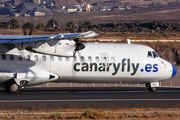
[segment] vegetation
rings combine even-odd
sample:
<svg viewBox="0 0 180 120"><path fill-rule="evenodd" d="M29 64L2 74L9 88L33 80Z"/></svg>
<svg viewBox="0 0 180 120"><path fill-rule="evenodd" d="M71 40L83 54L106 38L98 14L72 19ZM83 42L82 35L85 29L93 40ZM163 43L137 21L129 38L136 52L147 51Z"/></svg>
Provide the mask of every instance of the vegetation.
<svg viewBox="0 0 180 120"><path fill-rule="evenodd" d="M22 28L28 28L28 29L32 27L33 25L29 22L27 22L23 24Z"/></svg>
<svg viewBox="0 0 180 120"><path fill-rule="evenodd" d="M82 112L82 117L93 119L105 118L105 113L104 113L94 110L88 109L90 110L86 110L83 114Z"/></svg>
<svg viewBox="0 0 180 120"><path fill-rule="evenodd" d="M63 115L61 114L48 114L46 115L42 115L42 118L45 119L63 119Z"/></svg>
<svg viewBox="0 0 180 120"><path fill-rule="evenodd" d="M7 29L9 25L4 23L1 23L0 26L0 28Z"/></svg>
<svg viewBox="0 0 180 120"><path fill-rule="evenodd" d="M54 120L61 119L104 119L122 119L120 118L127 119L136 119L143 118L141 119L149 118L150 120L156 118L161 119L166 118L172 119L176 118L179 119L180 117L179 108L169 108L169 110L167 110L165 107L162 111L162 108L140 108L122 109L110 109L110 112L108 109L104 110L103 109L99 109L93 110L95 109L89 109L84 111L83 109L62 109L54 112L47 110L46 109L46 107L44 107L45 109L37 110L25 110L15 109L8 111L7 109L5 113L4 110L1 110L0 113L1 111L0 119L4 120L11 119L21 120L28 119L35 119L42 120L47 119L51 120L56 119ZM61 114L61 112L68 112L65 114ZM174 112L165 112L167 111L172 111ZM37 113L43 113L41 114L34 114ZM76 113L76 112L80 112L81 113Z"/></svg>
<svg viewBox="0 0 180 120"><path fill-rule="evenodd" d="M43 27L43 23L38 23L38 25L34 28L39 29Z"/></svg>
<svg viewBox="0 0 180 120"><path fill-rule="evenodd" d="M46 25L45 27L47 28L48 27L54 27L53 24L53 19L50 19ZM54 18L54 23L56 27L58 24L56 20Z"/></svg>
<svg viewBox="0 0 180 120"><path fill-rule="evenodd" d="M14 18L13 17L10 21L10 27L11 29L15 29L19 27L18 22L18 20Z"/></svg>
<svg viewBox="0 0 180 120"><path fill-rule="evenodd" d="M71 22L67 22L66 25L68 27L74 27L76 25L74 23L70 21Z"/></svg>
<svg viewBox="0 0 180 120"><path fill-rule="evenodd" d="M83 24L84 28L85 27L91 26L91 22L87 21L86 20Z"/></svg>

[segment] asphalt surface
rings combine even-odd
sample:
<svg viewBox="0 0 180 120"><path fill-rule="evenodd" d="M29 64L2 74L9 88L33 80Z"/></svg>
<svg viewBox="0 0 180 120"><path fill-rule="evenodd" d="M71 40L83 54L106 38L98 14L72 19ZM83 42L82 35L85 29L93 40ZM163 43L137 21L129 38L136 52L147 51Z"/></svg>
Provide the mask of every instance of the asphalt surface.
<svg viewBox="0 0 180 120"><path fill-rule="evenodd" d="M26 108L31 109L37 108L35 109L43 108L56 109L57 107L62 108L121 108L144 107L180 107L180 87L159 87L156 92L149 92L146 87L71 87L49 88L51 87L39 88L36 87L32 88L26 88L22 89L19 93L14 94L10 93L6 93L2 87L0 90L0 108L6 109L17 108Z"/></svg>

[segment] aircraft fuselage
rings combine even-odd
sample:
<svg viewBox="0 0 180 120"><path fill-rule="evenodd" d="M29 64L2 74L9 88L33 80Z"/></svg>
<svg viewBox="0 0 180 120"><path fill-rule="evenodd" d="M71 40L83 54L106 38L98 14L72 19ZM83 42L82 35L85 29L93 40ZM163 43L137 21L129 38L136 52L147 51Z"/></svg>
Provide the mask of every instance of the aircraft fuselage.
<svg viewBox="0 0 180 120"><path fill-rule="evenodd" d="M83 43L86 47L82 50L74 52L74 56L70 57L66 57L50 55L38 53L31 52L24 50L19 51L15 48L7 52L1 52L0 57L0 85L4 86L6 82L10 79L14 78L16 82L20 84L22 80L27 81L27 83L23 86L28 86L41 84L49 82L66 82L89 83L152 83L162 81L168 79L172 77L176 74L176 70L173 65L168 62L157 56L153 49L147 46L134 44L120 44L98 43Z"/></svg>

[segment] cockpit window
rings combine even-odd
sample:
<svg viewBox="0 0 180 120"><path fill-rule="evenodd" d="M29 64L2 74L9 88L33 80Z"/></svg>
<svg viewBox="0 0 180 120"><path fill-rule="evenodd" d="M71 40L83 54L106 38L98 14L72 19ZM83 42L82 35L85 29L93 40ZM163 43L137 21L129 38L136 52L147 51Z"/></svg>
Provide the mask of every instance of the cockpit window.
<svg viewBox="0 0 180 120"><path fill-rule="evenodd" d="M147 57L152 57L152 55L151 51L148 51L148 53Z"/></svg>
<svg viewBox="0 0 180 120"><path fill-rule="evenodd" d="M159 57L156 52L152 51L153 55L154 59L155 58Z"/></svg>
<svg viewBox="0 0 180 120"><path fill-rule="evenodd" d="M155 51L148 51L148 53L147 57L151 58L155 58L159 57Z"/></svg>

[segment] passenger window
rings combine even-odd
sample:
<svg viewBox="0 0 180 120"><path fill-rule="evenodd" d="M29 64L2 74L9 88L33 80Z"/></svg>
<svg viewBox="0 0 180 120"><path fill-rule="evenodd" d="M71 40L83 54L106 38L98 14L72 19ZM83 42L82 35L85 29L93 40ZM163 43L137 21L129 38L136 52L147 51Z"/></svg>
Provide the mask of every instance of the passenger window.
<svg viewBox="0 0 180 120"><path fill-rule="evenodd" d="M14 55L10 55L10 60L14 60Z"/></svg>
<svg viewBox="0 0 180 120"><path fill-rule="evenodd" d="M52 56L50 56L50 60L53 61L54 61L54 57Z"/></svg>
<svg viewBox="0 0 180 120"><path fill-rule="evenodd" d="M28 60L30 60L30 55L27 55L26 58Z"/></svg>
<svg viewBox="0 0 180 120"><path fill-rule="evenodd" d="M156 52L152 51L153 55L154 59L155 58L159 57Z"/></svg>
<svg viewBox="0 0 180 120"><path fill-rule="evenodd" d="M152 55L151 51L148 51L148 56L146 57L152 57Z"/></svg>
<svg viewBox="0 0 180 120"><path fill-rule="evenodd" d="M20 60L22 60L22 55L19 55L18 58Z"/></svg>
<svg viewBox="0 0 180 120"><path fill-rule="evenodd" d="M2 60L6 60L6 55L4 53L2 56Z"/></svg>
<svg viewBox="0 0 180 120"><path fill-rule="evenodd" d="M38 56L36 54L34 57L35 61L38 61Z"/></svg>
<svg viewBox="0 0 180 120"><path fill-rule="evenodd" d="M115 58L113 57L111 57L111 62L115 62Z"/></svg>
<svg viewBox="0 0 180 120"><path fill-rule="evenodd" d="M62 61L61 57L58 57L58 60L61 61Z"/></svg>
<svg viewBox="0 0 180 120"><path fill-rule="evenodd" d="M107 57L103 57L103 62L107 62Z"/></svg>
<svg viewBox="0 0 180 120"><path fill-rule="evenodd" d="M77 60L77 57L75 55L73 58L74 62L78 61Z"/></svg>
<svg viewBox="0 0 180 120"><path fill-rule="evenodd" d="M92 62L92 57L89 56L88 59L89 62Z"/></svg>
<svg viewBox="0 0 180 120"><path fill-rule="evenodd" d="M66 57L66 61L69 61L69 57Z"/></svg>
<svg viewBox="0 0 180 120"><path fill-rule="evenodd" d="M46 56L42 56L42 60L45 61L46 61Z"/></svg>
<svg viewBox="0 0 180 120"><path fill-rule="evenodd" d="M99 57L94 58L96 59L96 62L99 62Z"/></svg>
<svg viewBox="0 0 180 120"><path fill-rule="evenodd" d="M84 62L85 60L83 56L81 56L81 62Z"/></svg>

